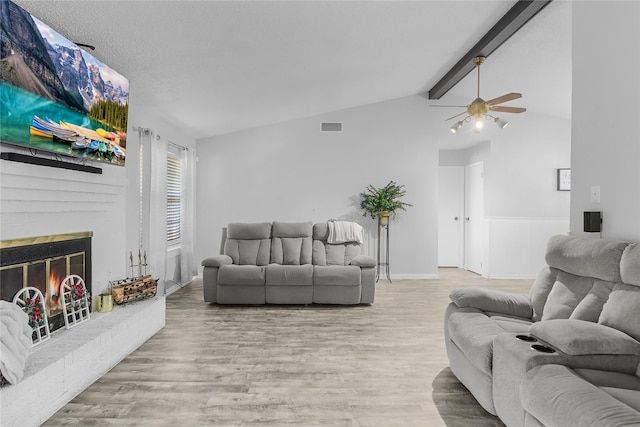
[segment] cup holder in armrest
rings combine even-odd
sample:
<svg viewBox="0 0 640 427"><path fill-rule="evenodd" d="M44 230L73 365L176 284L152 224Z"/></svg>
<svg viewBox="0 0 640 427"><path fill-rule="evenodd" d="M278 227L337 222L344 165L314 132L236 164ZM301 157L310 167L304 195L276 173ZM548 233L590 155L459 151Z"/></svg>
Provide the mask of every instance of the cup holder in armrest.
<svg viewBox="0 0 640 427"><path fill-rule="evenodd" d="M553 348L539 344L533 344L530 348L536 351L546 353L554 353L555 351Z"/></svg>
<svg viewBox="0 0 640 427"><path fill-rule="evenodd" d="M522 341L531 342L535 342L538 340L534 337L529 335L525 335L519 334L520 335L516 335L515 338Z"/></svg>

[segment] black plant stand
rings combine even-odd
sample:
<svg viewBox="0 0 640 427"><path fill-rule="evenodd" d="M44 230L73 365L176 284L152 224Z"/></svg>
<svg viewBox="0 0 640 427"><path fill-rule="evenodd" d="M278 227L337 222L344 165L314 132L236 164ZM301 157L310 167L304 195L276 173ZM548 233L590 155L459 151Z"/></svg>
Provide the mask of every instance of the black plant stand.
<svg viewBox="0 0 640 427"><path fill-rule="evenodd" d="M384 267L385 272L387 280L391 283L389 268L389 229L390 221L388 220L386 224L382 226L379 222L378 229L377 252L377 269L376 282L379 280L381 272L381 267ZM384 229L385 238L384 243L383 245L381 241L382 234L381 229ZM381 251L384 250L385 256L384 261L381 257Z"/></svg>

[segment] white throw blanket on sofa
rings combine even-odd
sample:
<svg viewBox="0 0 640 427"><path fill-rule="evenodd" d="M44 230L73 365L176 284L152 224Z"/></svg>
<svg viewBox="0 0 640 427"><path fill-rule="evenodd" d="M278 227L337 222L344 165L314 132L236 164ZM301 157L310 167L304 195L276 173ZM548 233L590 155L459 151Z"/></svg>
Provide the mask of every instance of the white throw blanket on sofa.
<svg viewBox="0 0 640 427"><path fill-rule="evenodd" d="M6 380L11 384L15 384L22 379L29 351L32 346L32 330L28 323L28 315L21 308L14 304L7 301L0 301L0 371Z"/></svg>
<svg viewBox="0 0 640 427"><path fill-rule="evenodd" d="M363 228L358 224L354 222L344 221L328 221L329 234L327 241L330 244L344 243L351 242L363 243Z"/></svg>

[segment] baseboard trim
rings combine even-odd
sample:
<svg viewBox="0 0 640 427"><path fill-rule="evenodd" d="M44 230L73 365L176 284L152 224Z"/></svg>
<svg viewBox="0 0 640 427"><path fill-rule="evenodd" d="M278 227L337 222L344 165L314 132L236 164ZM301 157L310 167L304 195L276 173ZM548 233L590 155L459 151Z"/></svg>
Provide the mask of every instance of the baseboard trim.
<svg viewBox="0 0 640 427"><path fill-rule="evenodd" d="M391 274L391 280L420 280L424 279L425 280L436 280L440 277L436 274ZM380 280L385 280L387 277L381 274Z"/></svg>

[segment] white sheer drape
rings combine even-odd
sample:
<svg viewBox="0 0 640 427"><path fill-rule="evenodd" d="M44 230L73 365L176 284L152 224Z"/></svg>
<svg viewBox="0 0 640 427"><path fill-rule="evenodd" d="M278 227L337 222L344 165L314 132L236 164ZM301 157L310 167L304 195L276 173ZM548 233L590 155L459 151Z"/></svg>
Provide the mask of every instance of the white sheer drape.
<svg viewBox="0 0 640 427"><path fill-rule="evenodd" d="M180 276L182 284L189 282L197 273L197 268L194 257L194 240L195 210L195 187L196 165L196 156L194 150L190 149L182 149L181 154L182 186L181 211L181 243L180 266Z"/></svg>
<svg viewBox="0 0 640 427"><path fill-rule="evenodd" d="M158 279L158 295L164 295L166 290L166 281L167 235L166 231L167 221L167 197L166 193L167 171L167 142L151 130L144 130L142 138L143 152L146 159L143 163L143 190L148 196L146 209L148 224L144 233L146 243L142 249L147 251L147 273Z"/></svg>

